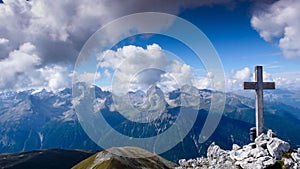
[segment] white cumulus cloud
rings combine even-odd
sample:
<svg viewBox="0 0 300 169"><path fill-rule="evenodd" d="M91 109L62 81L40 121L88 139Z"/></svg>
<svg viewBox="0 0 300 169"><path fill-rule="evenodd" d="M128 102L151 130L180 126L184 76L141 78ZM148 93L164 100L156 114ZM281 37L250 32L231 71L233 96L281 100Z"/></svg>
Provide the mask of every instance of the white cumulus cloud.
<svg viewBox="0 0 300 169"><path fill-rule="evenodd" d="M253 80L253 77L251 80L252 75L251 71L249 67L244 67L243 69L239 70L233 70L230 72L232 73L227 76L227 90L231 91L234 90L242 90L243 88L243 82Z"/></svg>
<svg viewBox="0 0 300 169"><path fill-rule="evenodd" d="M6 44L10 41L9 40L4 38L0 38L0 45Z"/></svg>
<svg viewBox="0 0 300 169"><path fill-rule="evenodd" d="M77 75L73 77L78 78L73 80L75 82L87 82L91 84L93 84L95 80L99 79L101 78L101 74L99 72L93 73L87 72L83 72L85 73L77 73Z"/></svg>
<svg viewBox="0 0 300 169"><path fill-rule="evenodd" d="M193 86L197 87L199 89L211 89L214 87L212 86L214 75L213 76L212 72L208 72L206 75L206 76L199 77L193 80Z"/></svg>
<svg viewBox="0 0 300 169"><path fill-rule="evenodd" d="M31 84L37 86L38 86L46 88L50 90L56 91L63 88L69 87L71 84L71 73L70 73L68 68L63 66L55 65L50 65L39 69L37 69L37 71L40 76L40 78L34 79L36 78L32 78L32 81L36 83ZM28 84L28 87L32 85Z"/></svg>
<svg viewBox="0 0 300 169"><path fill-rule="evenodd" d="M193 74L192 69L190 66L179 61L168 57L165 52L158 44L153 44L149 45L145 49L141 47L131 45L120 48L115 51L111 50L104 51L98 58L99 61L98 66L101 69L105 69L104 75L109 76L113 75L113 88L119 92L126 92L131 89L134 90L139 89L144 90L148 88L152 85L156 85L166 89L166 90L170 90L183 85L188 84L192 84ZM112 72L108 72L107 69L112 70Z"/></svg>
<svg viewBox="0 0 300 169"><path fill-rule="evenodd" d="M266 82L275 82L275 84L276 88L281 89L287 89L291 90L292 89L299 90L300 88L300 72L288 72L272 73L267 70L263 72L263 81ZM250 82L254 82L255 80L255 74L254 70L252 71L247 67L246 67L240 70L232 70L231 75L230 73L227 77L227 87L228 91L236 91L243 90L243 82L249 81Z"/></svg>
<svg viewBox="0 0 300 169"><path fill-rule="evenodd" d="M51 90L57 90L66 87L70 86L70 69L65 66L55 65L54 64L50 65L42 66L41 59L35 46L29 42L23 44L16 50L10 52L8 57L4 59L0 60L0 89L4 90L8 89L12 89L21 90L31 88L45 88Z"/></svg>
<svg viewBox="0 0 300 169"><path fill-rule="evenodd" d="M300 0L281 0L274 3L268 7L264 9L257 10L252 17L251 22L252 26L258 31L261 37L265 40L269 42L273 42L277 43L286 58L300 58L300 21L299 23L300 17Z"/></svg>
<svg viewBox="0 0 300 169"><path fill-rule="evenodd" d="M11 87L15 85L18 83L18 79L22 76L27 75L31 72L39 65L40 65L40 61L41 61L39 57L36 53L36 49L35 46L30 43L24 43L24 44L20 46L18 50L11 51L8 57L2 60L0 60L0 73L1 71L0 78L0 88L4 88L9 86Z"/></svg>
<svg viewBox="0 0 300 169"><path fill-rule="evenodd" d="M299 90L300 88L300 72L282 72L280 73L276 73L272 74L272 81L274 81L276 85L276 88L279 88L293 90Z"/></svg>
<svg viewBox="0 0 300 169"><path fill-rule="evenodd" d="M0 76L1 80L0 89L9 89L26 88L36 87L31 85L39 85L41 81L48 88L57 88L63 84L67 84L58 80L69 76L79 52L87 39L97 30L102 26L116 18L133 13L150 11L171 13L176 14L183 9L196 7L205 5L222 4L230 4L231 0L192 0L186 1L162 0L133 0L129 1L117 0L113 1L109 0L74 0L70 1L58 0L4 0L0 5L0 60L1 70L7 74ZM22 51L21 47L24 43L34 46L33 53ZM53 72L53 76L46 82L42 75L37 77L37 73ZM17 66L22 61L26 65L21 68ZM51 71L58 70L58 74ZM151 22L145 22L147 26ZM109 71L105 74L109 77ZM22 54L16 56L18 52ZM17 64L16 67L11 65ZM187 67L182 69L188 69Z"/></svg>

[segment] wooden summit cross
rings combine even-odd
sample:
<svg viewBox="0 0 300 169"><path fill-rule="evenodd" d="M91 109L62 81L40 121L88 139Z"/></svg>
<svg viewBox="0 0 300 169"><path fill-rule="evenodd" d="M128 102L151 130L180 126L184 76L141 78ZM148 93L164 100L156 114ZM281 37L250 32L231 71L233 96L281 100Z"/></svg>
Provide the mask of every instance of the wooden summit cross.
<svg viewBox="0 0 300 169"><path fill-rule="evenodd" d="M275 89L275 83L273 82L263 82L263 67L261 66L256 66L255 69L255 76L256 82L244 82L244 88L245 90L250 89L256 90L256 136L258 136L264 132L264 109L263 90L266 89Z"/></svg>

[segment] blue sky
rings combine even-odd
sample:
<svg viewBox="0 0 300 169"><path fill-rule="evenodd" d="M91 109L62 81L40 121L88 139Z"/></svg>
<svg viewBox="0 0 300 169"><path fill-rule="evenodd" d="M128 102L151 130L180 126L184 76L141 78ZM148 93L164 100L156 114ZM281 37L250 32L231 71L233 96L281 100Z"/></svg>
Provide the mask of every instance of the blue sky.
<svg viewBox="0 0 300 169"><path fill-rule="evenodd" d="M242 87L242 82L252 80L254 65L264 65L266 80L275 81L280 88L300 89L300 24L296 24L300 17L299 9L300 1L294 0L265 1L245 0L239 0L233 1L221 0L203 1L205 0L177 1L168 0L164 1L155 0L151 1L136 0L126 1L117 1L101 0L97 1L83 0L75 0L71 2L38 0L34 1L18 0L0 2L0 71L4 73L0 74L0 90L22 90L30 88L45 88L49 90L56 90L71 86L73 69L78 55L83 45L94 32L108 23L120 17L139 12L160 12L172 14L187 20L204 32L216 49L223 64L227 79L229 90ZM118 47L123 50L124 45L134 45L133 52L144 52L146 58L154 50L166 50L176 55L188 65L193 66L197 64L198 68L204 67L189 57L193 54L187 49L178 48L179 43L162 36L153 36L128 39L119 43ZM114 70L110 68L110 73L103 68L99 74L87 71L81 78L91 80L100 80L106 75L110 77ZM196 83L205 84L212 77L209 72L201 71L202 80ZM177 64L178 68L187 68L182 70L189 71L185 64ZM181 76L189 77L187 72L176 73ZM147 45L159 44L152 48L147 49ZM118 63L118 53L114 53ZM189 32L182 32L189 36ZM141 51L138 46L144 47ZM206 87L204 84L199 86ZM171 72L171 75L177 72Z"/></svg>
<svg viewBox="0 0 300 169"><path fill-rule="evenodd" d="M250 25L249 7L245 5L240 7L236 7L235 9L229 9L223 6L207 7L203 7L196 9L186 11L182 14L180 16L190 21L198 26L208 37L217 50L226 70L229 71L231 67L235 69L239 67L250 66L254 64L260 64L265 62L269 58L260 58L259 60L257 56L270 53L276 53L280 52L275 46L264 41L254 29ZM237 62L236 58L239 58L239 61Z"/></svg>
<svg viewBox="0 0 300 169"><path fill-rule="evenodd" d="M221 59L224 65L225 71L229 72L233 69L239 69L247 66L252 67L255 65L265 65L269 72L294 71L299 71L299 61L284 59L278 46L274 43L270 43L265 41L260 37L258 32L252 27L250 22L251 18L251 11L253 7L253 3L246 2L240 4L233 9L229 9L228 7L221 5L210 7L199 7L201 8L187 10L180 14L179 16L188 20L199 27L208 37L211 41L218 52Z"/></svg>

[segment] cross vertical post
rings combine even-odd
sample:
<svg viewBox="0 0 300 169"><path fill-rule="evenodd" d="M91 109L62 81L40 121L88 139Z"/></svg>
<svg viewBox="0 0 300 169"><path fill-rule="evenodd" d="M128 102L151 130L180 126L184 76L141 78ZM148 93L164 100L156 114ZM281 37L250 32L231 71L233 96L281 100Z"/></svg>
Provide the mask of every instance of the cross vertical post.
<svg viewBox="0 0 300 169"><path fill-rule="evenodd" d="M244 82L244 89L247 90L249 89L256 90L256 132L256 136L258 136L264 132L264 109L263 90L266 89L275 89L275 83L273 82L263 82L263 67L261 66L256 66L255 69L255 78L256 82Z"/></svg>
<svg viewBox="0 0 300 169"><path fill-rule="evenodd" d="M257 83L256 94L256 126L257 136L264 132L264 108L263 91L263 77L262 66L256 66L255 71L255 78Z"/></svg>

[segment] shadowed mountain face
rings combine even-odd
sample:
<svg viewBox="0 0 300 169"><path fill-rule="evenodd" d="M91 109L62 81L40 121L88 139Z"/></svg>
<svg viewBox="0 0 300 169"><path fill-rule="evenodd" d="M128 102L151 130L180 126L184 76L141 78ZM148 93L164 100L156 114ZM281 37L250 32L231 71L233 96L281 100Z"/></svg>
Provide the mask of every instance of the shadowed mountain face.
<svg viewBox="0 0 300 169"><path fill-rule="evenodd" d="M38 150L19 153L11 154L0 154L0 165L1 169L68 169L70 168L79 162L85 159L94 154L95 154L95 151L88 151L72 150L54 149L50 149L48 150Z"/></svg>
<svg viewBox="0 0 300 169"><path fill-rule="evenodd" d="M37 92L32 90L20 92L6 92L0 94L0 153L26 151L30 150L56 148L77 149L93 149L95 150L100 149L97 145L90 140L81 127L77 120L71 101L72 97L71 93L71 89L66 89L57 93L48 92L44 90Z"/></svg>
<svg viewBox="0 0 300 169"><path fill-rule="evenodd" d="M181 158L193 158L204 155L208 146L213 141L225 149L229 149L233 143L243 145L249 142L249 128L254 126L255 119L254 100L233 94L226 94L227 97L225 110L221 120L216 130L206 143L199 143L201 130L209 111L211 100L212 91L208 90L199 90L193 87L187 86L169 93L162 93L160 89L156 87L152 87L146 92L141 91L133 92L129 92L128 96L116 99L119 100L131 98L130 106L142 111L143 119L150 119L151 123L140 123L135 120L139 117L134 114L123 114L114 109L115 103L115 99L111 93L94 86L90 86L90 90L95 92L97 100L97 113L102 113L108 123L117 131L125 135L133 137L147 137L154 136L165 131L173 124L182 108L193 111L197 108L198 114L194 126L184 139L172 149L161 155L169 160L176 161ZM56 148L101 150L85 133L77 119L72 100L72 89L66 89L56 93L48 92L44 90L40 91L6 92L0 93L0 153L26 151L26 150ZM299 132L300 128L300 110L296 108L277 102L267 100L265 107L265 127L270 128L285 140L289 141L293 147L300 147L300 135L294 134ZM147 109L151 110L150 114L152 118L147 118ZM132 121L125 118L128 115ZM166 105L162 109L162 104ZM156 119L152 117L159 117Z"/></svg>
<svg viewBox="0 0 300 169"><path fill-rule="evenodd" d="M142 169L146 168L157 169L169 169L173 168L177 166L178 165L174 163L164 159L161 157L157 155L155 155L145 150L135 147L115 147L117 148L112 148L98 153L86 159L75 166L71 168L74 169L92 168L103 169Z"/></svg>

